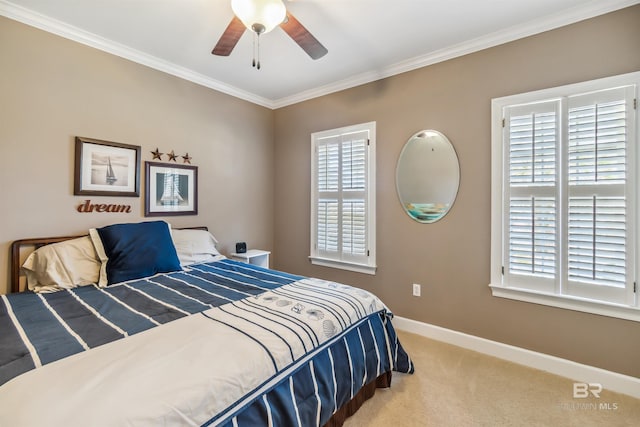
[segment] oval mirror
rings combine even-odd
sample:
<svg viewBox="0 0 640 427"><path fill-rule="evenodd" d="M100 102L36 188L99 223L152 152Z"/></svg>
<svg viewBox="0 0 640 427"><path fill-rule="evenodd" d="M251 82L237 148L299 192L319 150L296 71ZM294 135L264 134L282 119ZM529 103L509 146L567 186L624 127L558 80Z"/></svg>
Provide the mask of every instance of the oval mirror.
<svg viewBox="0 0 640 427"><path fill-rule="evenodd" d="M413 135L404 146L398 160L396 172L396 182L398 195L403 208L412 219L422 223L431 223L439 220L447 214L454 202L458 191L460 176L460 170L457 156L452 144L442 133L434 130L423 130Z"/></svg>

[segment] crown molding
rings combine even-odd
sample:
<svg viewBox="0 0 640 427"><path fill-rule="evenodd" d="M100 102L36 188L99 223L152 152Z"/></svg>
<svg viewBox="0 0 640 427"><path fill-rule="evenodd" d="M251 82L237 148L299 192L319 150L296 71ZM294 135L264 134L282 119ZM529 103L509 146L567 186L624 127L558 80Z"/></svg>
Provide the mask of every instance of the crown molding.
<svg viewBox="0 0 640 427"><path fill-rule="evenodd" d="M67 24L5 0L0 0L0 15L22 23L100 50L146 66L214 90L239 98L258 105L273 109L273 102L268 99L261 97L208 77L189 69L170 62L145 53L127 46Z"/></svg>
<svg viewBox="0 0 640 427"><path fill-rule="evenodd" d="M347 89L451 59L554 29L614 11L640 3L640 0L595 0L586 5L576 7L546 18L518 25L477 38L470 40L400 62L374 72L363 73L326 85L273 101L274 109L283 107Z"/></svg>
<svg viewBox="0 0 640 427"><path fill-rule="evenodd" d="M423 55L400 62L376 71L358 74L345 79L278 99L267 99L211 78L183 67L56 20L5 0L0 0L0 15L80 43L115 55L217 91L227 94L270 109L276 109L333 93L444 61L567 25L637 4L640 0L593 0L587 4L570 9L542 20L537 20L515 26Z"/></svg>

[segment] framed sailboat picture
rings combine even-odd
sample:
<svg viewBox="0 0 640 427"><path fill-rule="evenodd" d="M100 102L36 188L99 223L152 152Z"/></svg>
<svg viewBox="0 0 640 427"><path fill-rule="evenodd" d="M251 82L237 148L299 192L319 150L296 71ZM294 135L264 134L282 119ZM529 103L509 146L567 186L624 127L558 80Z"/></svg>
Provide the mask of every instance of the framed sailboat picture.
<svg viewBox="0 0 640 427"><path fill-rule="evenodd" d="M197 166L151 162L146 161L145 166L145 216L193 215L197 215Z"/></svg>
<svg viewBox="0 0 640 427"><path fill-rule="evenodd" d="M111 196L125 196L138 197L140 184L140 162L141 146L131 145L81 137L75 137L75 160L74 195Z"/></svg>

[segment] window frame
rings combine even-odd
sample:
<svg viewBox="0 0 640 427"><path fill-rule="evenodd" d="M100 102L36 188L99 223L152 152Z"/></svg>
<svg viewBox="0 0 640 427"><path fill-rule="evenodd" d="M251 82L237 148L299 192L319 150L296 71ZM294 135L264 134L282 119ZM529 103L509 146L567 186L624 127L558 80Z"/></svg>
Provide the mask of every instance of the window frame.
<svg viewBox="0 0 640 427"><path fill-rule="evenodd" d="M311 134L311 166L310 253L309 258L312 264L317 265L375 275L377 267L376 262L376 170L376 121L317 132ZM364 191L366 223L366 247L367 255L363 257L353 257L338 251L335 256L331 256L318 250L317 240L318 220L318 213L317 204L319 196L318 185L318 147L322 140L333 137L339 138L352 133L368 132L368 143L365 148L366 163L365 170L365 176L366 187Z"/></svg>
<svg viewBox="0 0 640 427"><path fill-rule="evenodd" d="M489 285L494 296L635 321L640 321L640 298L637 285L638 271L640 267L640 198L637 194L640 189L640 112L638 108L638 92L640 85L640 71L626 74L515 95L492 99L491 106L492 175L491 204L491 280ZM630 186L628 208L632 217L627 223L633 243L627 248L633 276L628 279L625 289L629 296L628 303L616 303L579 296L568 295L562 292L559 285L551 291L545 291L530 285L519 286L508 282L504 271L504 251L508 250L505 231L505 214L509 199L504 195L509 191L505 187L504 173L508 173L509 159L503 132L506 128L505 117L505 108L528 104L541 103L555 100L560 102L560 120L559 126L561 138L558 161L563 162L561 168L565 168L568 142L563 140L566 134L568 104L567 99L583 94L621 87L633 84L633 106L628 110L630 126L627 146L631 148L627 158L629 172L626 185ZM557 184L562 197L558 199L558 205L563 204L561 214L558 218L559 230L558 238L563 249L566 244L565 230L567 217L566 206L569 195L564 175ZM565 266L557 273L564 282ZM564 255L558 252L558 256Z"/></svg>

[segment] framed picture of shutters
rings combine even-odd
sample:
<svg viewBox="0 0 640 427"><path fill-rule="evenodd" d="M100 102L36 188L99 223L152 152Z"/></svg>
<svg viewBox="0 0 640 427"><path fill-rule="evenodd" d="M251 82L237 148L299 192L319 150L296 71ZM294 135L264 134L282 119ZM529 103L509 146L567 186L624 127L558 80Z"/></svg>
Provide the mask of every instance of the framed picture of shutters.
<svg viewBox="0 0 640 427"><path fill-rule="evenodd" d="M166 216L189 215L197 215L198 211L197 186L197 166L159 163L155 162L145 162L145 216Z"/></svg>
<svg viewBox="0 0 640 427"><path fill-rule="evenodd" d="M140 184L140 159L141 147L132 145L81 137L75 137L75 158L74 195L111 196L123 196L138 197Z"/></svg>

